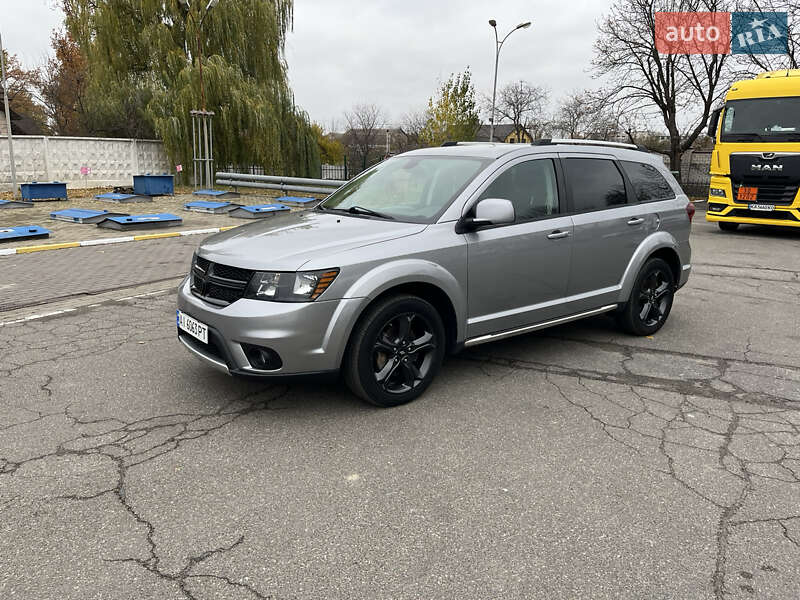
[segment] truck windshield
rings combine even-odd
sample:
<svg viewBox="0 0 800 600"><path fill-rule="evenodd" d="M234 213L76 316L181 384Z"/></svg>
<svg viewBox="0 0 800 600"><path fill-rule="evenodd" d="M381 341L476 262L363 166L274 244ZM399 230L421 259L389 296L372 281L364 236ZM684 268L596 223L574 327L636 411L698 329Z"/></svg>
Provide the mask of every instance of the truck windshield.
<svg viewBox="0 0 800 600"><path fill-rule="evenodd" d="M432 223L467 185L490 161L484 158L441 156L399 156L384 161L333 193L318 209L349 213L367 217L383 217L412 222Z"/></svg>
<svg viewBox="0 0 800 600"><path fill-rule="evenodd" d="M784 98L767 98L735 100L726 103L720 139L723 142L800 141L800 97L788 97Z"/></svg>

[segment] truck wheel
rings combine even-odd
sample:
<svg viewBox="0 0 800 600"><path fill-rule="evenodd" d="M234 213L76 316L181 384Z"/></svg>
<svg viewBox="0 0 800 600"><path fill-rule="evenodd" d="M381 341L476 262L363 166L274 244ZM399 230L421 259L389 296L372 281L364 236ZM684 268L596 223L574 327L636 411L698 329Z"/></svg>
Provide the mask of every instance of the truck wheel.
<svg viewBox="0 0 800 600"><path fill-rule="evenodd" d="M628 301L618 316L618 320L623 329L634 335L651 335L658 331L666 321L669 315L673 301L675 289L674 277L671 269L665 261L659 258L652 258L647 261L638 274Z"/></svg>
<svg viewBox="0 0 800 600"><path fill-rule="evenodd" d="M419 297L408 295L400 295L387 298L370 307L360 320L353 331L345 358L344 371L345 381L354 394L375 405L383 407L397 406L414 400L426 390L439 370L445 353L445 332L441 317L432 305Z"/></svg>
<svg viewBox="0 0 800 600"><path fill-rule="evenodd" d="M720 221L718 224L719 228L723 231L733 231L737 230L740 224L732 222L724 222Z"/></svg>

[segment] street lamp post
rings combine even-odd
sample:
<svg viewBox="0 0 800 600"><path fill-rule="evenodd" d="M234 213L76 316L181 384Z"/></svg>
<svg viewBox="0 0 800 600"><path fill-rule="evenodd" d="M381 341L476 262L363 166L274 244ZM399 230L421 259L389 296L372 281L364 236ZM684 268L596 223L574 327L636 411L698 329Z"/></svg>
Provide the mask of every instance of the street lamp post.
<svg viewBox="0 0 800 600"><path fill-rule="evenodd" d="M496 95L497 77L499 58L499 54L503 44L510 35L515 31L521 29L525 29L531 26L531 22L530 21L518 24L515 28L508 32L502 40L499 39L496 27L497 23L494 19L489 20L489 25L493 28L496 41L496 49L495 62L494 77L492 101L490 120L490 132L489 141L493 143L494 139L495 115Z"/></svg>

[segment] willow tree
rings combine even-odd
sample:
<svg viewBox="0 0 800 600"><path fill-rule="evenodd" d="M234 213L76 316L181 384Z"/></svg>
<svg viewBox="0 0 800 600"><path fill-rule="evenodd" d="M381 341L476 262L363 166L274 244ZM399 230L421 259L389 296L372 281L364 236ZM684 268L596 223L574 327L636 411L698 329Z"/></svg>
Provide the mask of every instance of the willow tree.
<svg viewBox="0 0 800 600"><path fill-rule="evenodd" d="M318 175L319 152L308 116L296 107L287 81L284 45L286 33L292 23L293 0L222 0L207 12L205 0L62 0L67 29L89 61L88 109L109 133L118 135L125 131L152 131L163 140L171 161L188 165L191 161L192 126L189 111L202 108L201 69L206 109L215 112L213 136L217 166L257 164L277 174Z"/></svg>

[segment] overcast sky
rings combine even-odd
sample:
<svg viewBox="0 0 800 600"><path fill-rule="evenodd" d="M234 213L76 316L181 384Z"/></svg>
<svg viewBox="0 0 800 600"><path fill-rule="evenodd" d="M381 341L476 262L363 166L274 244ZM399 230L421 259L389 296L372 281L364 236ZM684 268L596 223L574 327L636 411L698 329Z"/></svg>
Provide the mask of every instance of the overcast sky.
<svg viewBox="0 0 800 600"><path fill-rule="evenodd" d="M423 108L440 81L469 65L477 91L490 93L494 66L494 37L487 20L496 18L501 36L519 22L533 20L533 27L513 33L502 49L497 85L521 79L550 88L554 99L572 90L594 85L588 72L598 19L611 0L368 0L295 0L294 30L287 36L286 51L290 79L297 103L314 119L328 127L334 120L343 125L342 113L356 103L375 103L383 108L392 122L398 122L407 111ZM62 14L52 8L55 0L0 0L0 28L7 51L18 54L28 68L42 63L48 51L50 32L61 24Z"/></svg>

